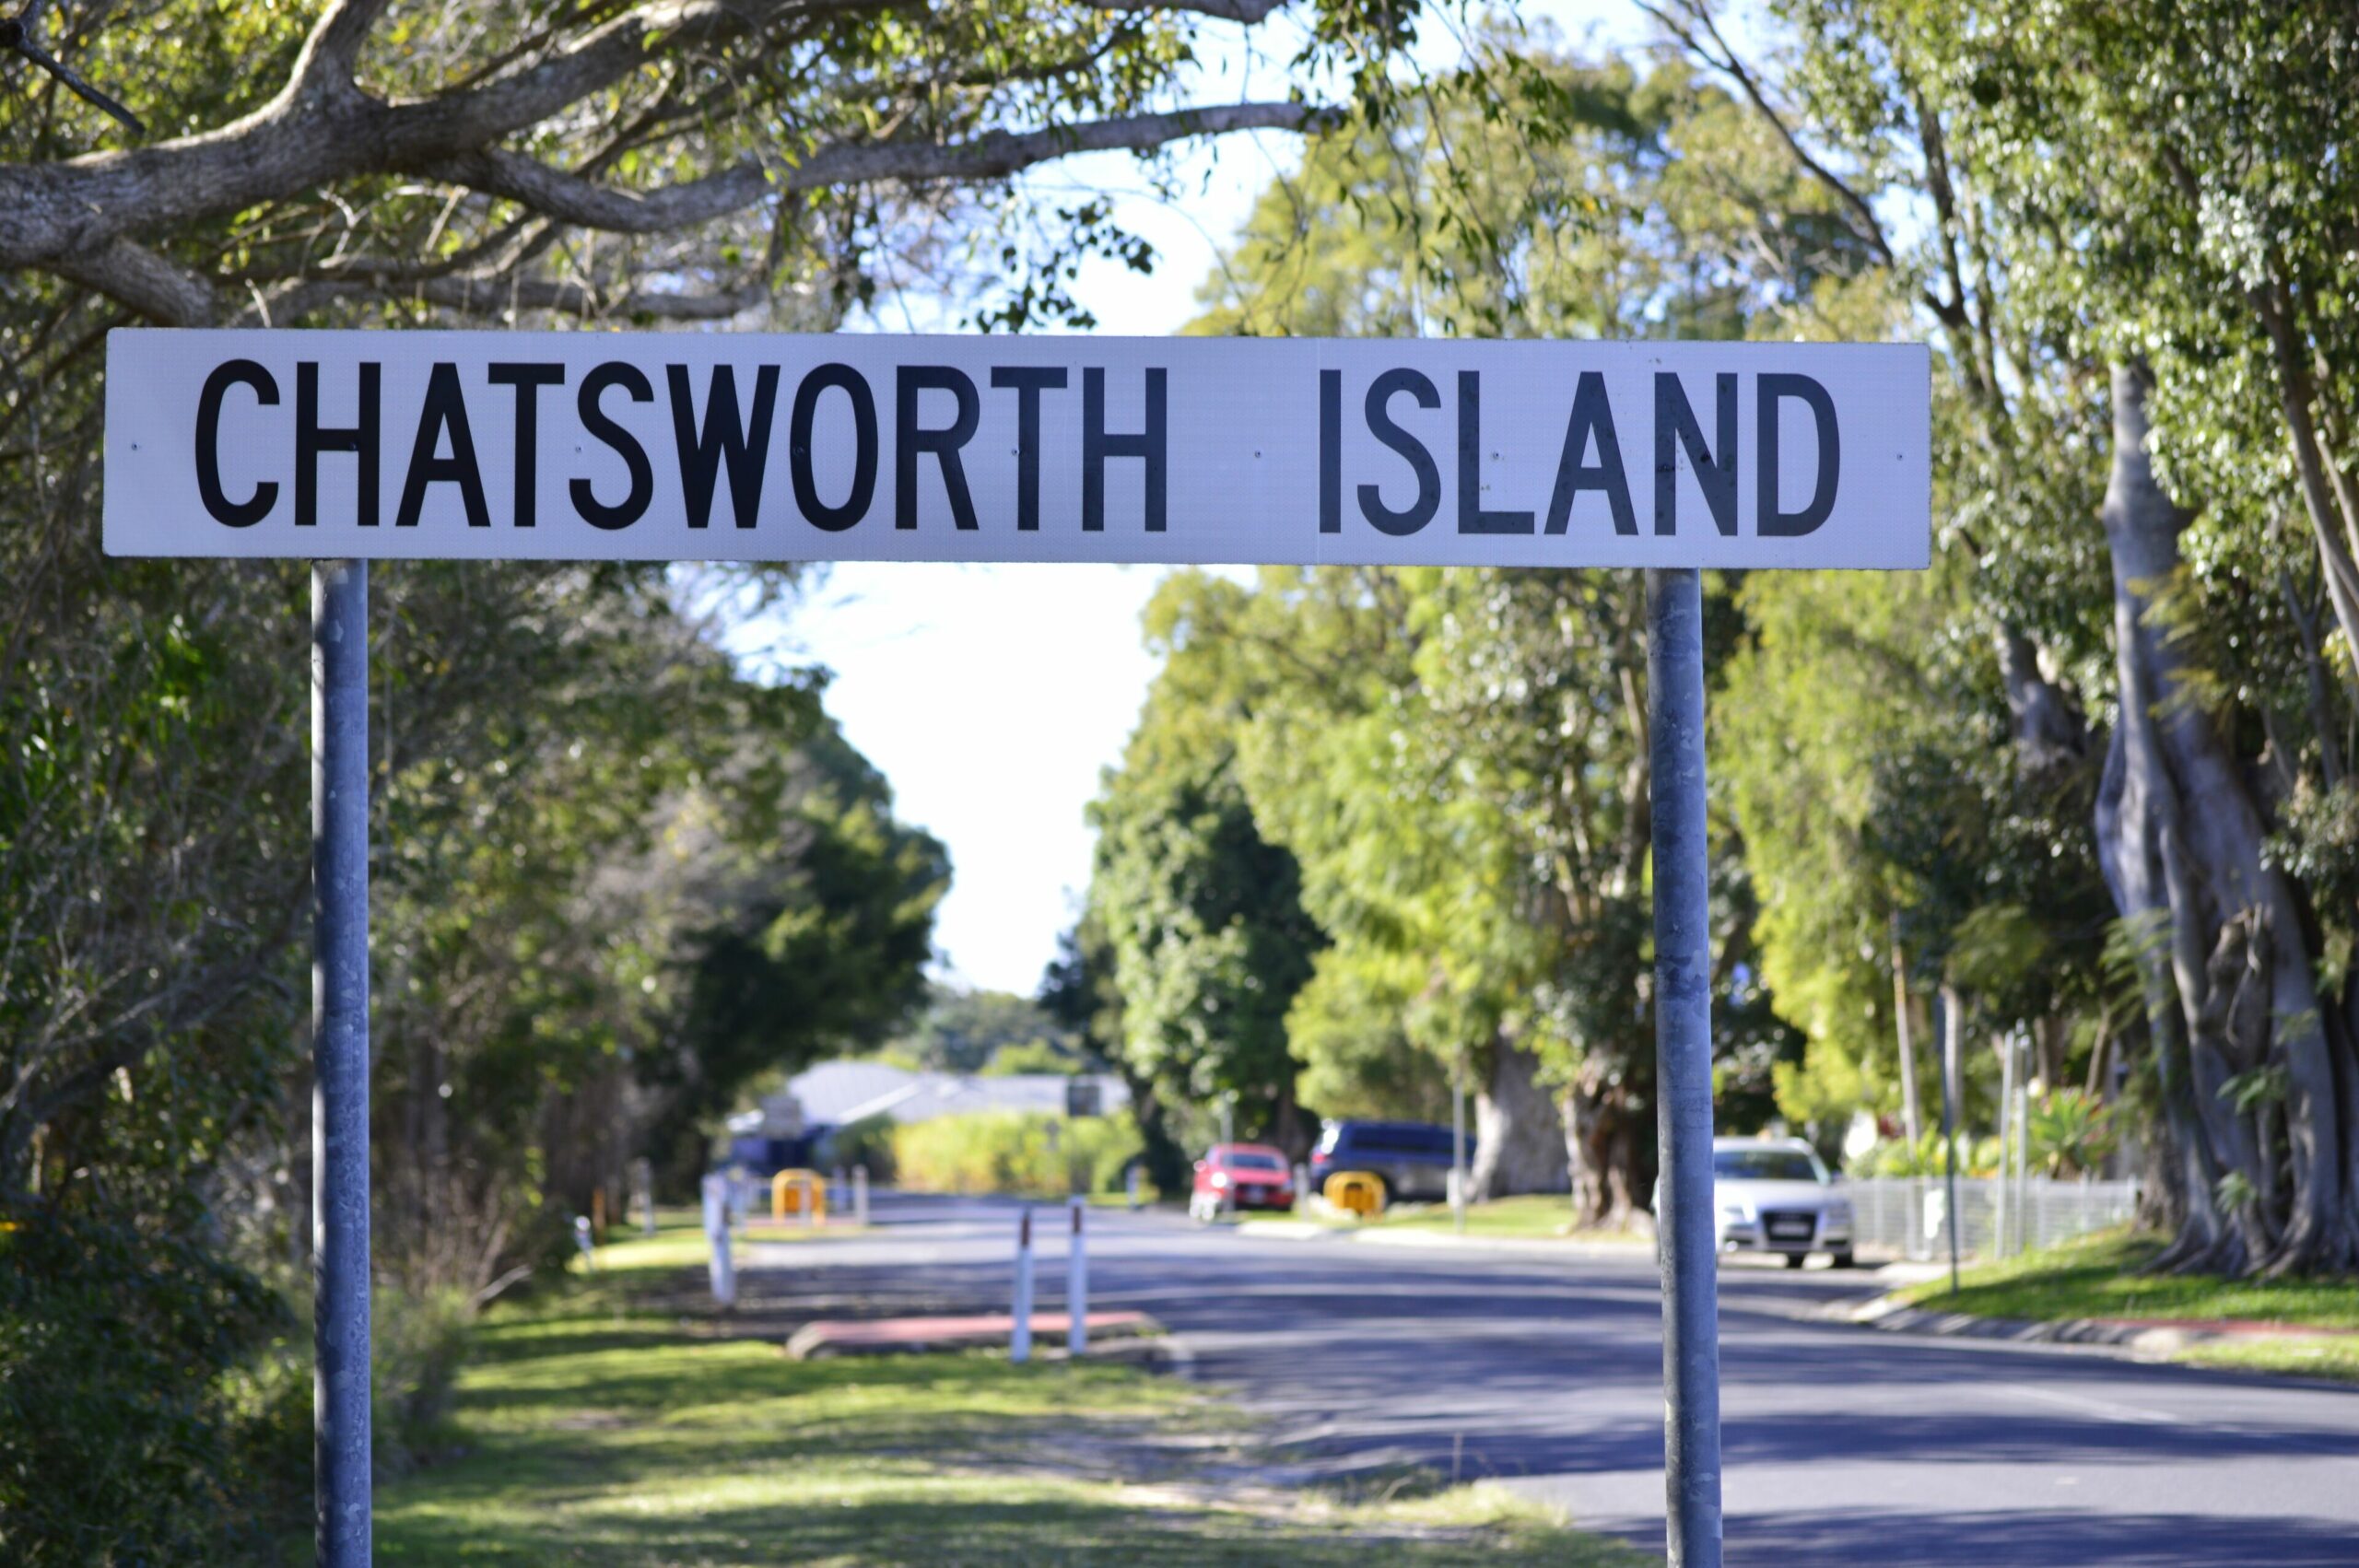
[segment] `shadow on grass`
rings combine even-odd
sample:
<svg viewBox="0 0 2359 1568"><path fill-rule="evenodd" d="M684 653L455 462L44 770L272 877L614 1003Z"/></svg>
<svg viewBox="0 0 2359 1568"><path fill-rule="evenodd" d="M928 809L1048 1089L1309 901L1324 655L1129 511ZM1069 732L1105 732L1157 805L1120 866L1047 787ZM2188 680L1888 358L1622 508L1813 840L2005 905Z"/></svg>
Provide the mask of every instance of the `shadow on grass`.
<svg viewBox="0 0 2359 1568"><path fill-rule="evenodd" d="M1305 1495L1205 1486L1202 1444L1169 1444L1176 1433L1211 1441L1236 1418L1190 1387L1116 1366L1016 1365L991 1354L791 1362L771 1340L712 1338L650 1317L617 1317L614 1302L568 1294L508 1313L488 1325L458 1393L461 1455L440 1468L381 1489L378 1558L388 1564L557 1564L635 1568L677 1563L947 1564L1173 1563L1360 1568L1371 1560L1424 1568L1489 1562L1526 1546L1554 1563L1635 1562L1617 1547L1575 1539L1503 1503L1485 1508L1413 1516ZM1220 1473L1251 1476L1250 1463Z"/></svg>

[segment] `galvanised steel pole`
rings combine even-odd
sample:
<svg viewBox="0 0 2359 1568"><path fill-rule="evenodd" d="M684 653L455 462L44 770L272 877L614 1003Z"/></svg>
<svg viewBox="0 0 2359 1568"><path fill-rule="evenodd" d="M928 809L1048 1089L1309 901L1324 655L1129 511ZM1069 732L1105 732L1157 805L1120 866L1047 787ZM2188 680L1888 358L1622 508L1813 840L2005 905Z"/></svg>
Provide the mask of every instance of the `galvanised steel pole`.
<svg viewBox="0 0 2359 1568"><path fill-rule="evenodd" d="M322 1568L366 1568L371 1560L370 1247L369 1129L368 567L358 560L317 562L312 568L312 815L314 1083L312 1131L315 1307L314 1458L317 1557Z"/></svg>
<svg viewBox="0 0 2359 1568"><path fill-rule="evenodd" d="M1668 1557L1672 1568L1721 1568L1722 1537L1716 1258L1713 1199L1708 907L1701 579L1697 569L1679 568L1647 571L1649 701L1661 1200L1659 1217L1663 1286Z"/></svg>

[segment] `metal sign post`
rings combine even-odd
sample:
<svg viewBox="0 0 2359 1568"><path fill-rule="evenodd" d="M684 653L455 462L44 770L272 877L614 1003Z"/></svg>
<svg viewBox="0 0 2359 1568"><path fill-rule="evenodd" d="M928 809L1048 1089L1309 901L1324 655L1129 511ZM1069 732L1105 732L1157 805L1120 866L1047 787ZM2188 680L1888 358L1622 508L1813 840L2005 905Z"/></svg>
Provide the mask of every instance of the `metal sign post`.
<svg viewBox="0 0 2359 1568"><path fill-rule="evenodd" d="M323 1568L367 1568L371 1557L370 1248L369 1122L368 565L363 559L319 562L312 569L312 869L314 919L313 1262L315 1284L315 1493L317 1556Z"/></svg>
<svg viewBox="0 0 2359 1568"><path fill-rule="evenodd" d="M1718 1568L1720 1546L1700 569L1919 569L1930 564L1931 355L1919 345L1066 338L120 329L109 334L104 547L128 556L588 560L1031 561L1646 568L1648 578L1670 1538L1673 1563ZM365 566L323 565L315 579L320 1534L328 1568L369 1562ZM1029 1214L1018 1259L1017 1355L1029 1347ZM1234 1139L1233 1094L1218 1106L1223 1142Z"/></svg>
<svg viewBox="0 0 2359 1568"><path fill-rule="evenodd" d="M1667 1505L1669 1560L1674 1568L1720 1568L1722 1541L1710 1028L1710 954L1701 581L1695 568L1646 572L1659 1116L1661 1155Z"/></svg>

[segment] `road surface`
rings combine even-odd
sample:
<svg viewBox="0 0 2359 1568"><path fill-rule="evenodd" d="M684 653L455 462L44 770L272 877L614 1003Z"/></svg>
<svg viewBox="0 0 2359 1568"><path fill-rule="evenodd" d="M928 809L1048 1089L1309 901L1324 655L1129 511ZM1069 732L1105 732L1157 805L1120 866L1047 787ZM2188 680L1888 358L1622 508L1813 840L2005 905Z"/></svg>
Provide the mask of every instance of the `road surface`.
<svg viewBox="0 0 2359 1568"><path fill-rule="evenodd" d="M2267 1563L2278 1568L2359 1565L2359 1390L2137 1363L2082 1352L1929 1339L1795 1319L1792 1311L1875 1288L1871 1278L1815 1269L1796 1275L1744 1260L1722 1267L1721 1308L1727 1560L1733 1565L1921 1564L1931 1568ZM1642 1250L1539 1258L1199 1230L1171 1214L1092 1211L1092 1308L1147 1310L1171 1328L1200 1376L1268 1419L1289 1458L1336 1480L1410 1463L1500 1482L1566 1506L1579 1524L1661 1550L1662 1515L1660 1301L1650 1258ZM753 1290L791 1293L805 1316L1004 1308L1015 1206L995 1200L881 1198L871 1236L825 1245L753 1246L746 1258ZM1064 1225L1040 1223L1040 1310L1062 1308Z"/></svg>

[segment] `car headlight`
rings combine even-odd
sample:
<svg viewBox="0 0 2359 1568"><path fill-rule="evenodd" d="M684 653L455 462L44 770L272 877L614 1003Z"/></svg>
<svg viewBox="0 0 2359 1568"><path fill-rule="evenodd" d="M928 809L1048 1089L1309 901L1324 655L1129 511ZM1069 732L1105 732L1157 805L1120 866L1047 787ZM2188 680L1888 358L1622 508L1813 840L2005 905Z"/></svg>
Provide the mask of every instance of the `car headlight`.
<svg viewBox="0 0 2359 1568"><path fill-rule="evenodd" d="M1210 1178L1210 1185L1215 1188L1224 1188L1228 1185L1229 1178L1226 1173L1215 1172Z"/></svg>

